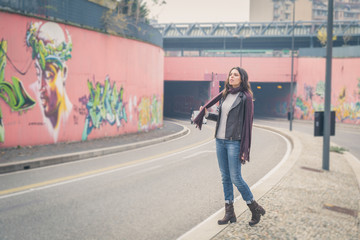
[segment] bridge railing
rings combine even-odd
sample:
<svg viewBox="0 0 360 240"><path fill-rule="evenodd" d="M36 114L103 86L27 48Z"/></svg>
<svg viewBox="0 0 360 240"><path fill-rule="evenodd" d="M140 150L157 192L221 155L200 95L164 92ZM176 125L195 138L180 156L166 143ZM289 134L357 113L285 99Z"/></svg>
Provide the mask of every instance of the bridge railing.
<svg viewBox="0 0 360 240"><path fill-rule="evenodd" d="M199 50L193 49L165 49L165 57L291 57L291 50L287 49L280 50L266 49L226 49L228 50L220 49L197 49ZM294 56L298 56L298 50L294 51Z"/></svg>
<svg viewBox="0 0 360 240"><path fill-rule="evenodd" d="M319 30L326 29L327 21L297 21L293 24L292 22L249 22L227 23L185 23L153 24L154 27L159 30L164 38L193 38L236 37L267 37L271 36L282 37L290 37L294 31L294 36L316 36ZM333 27L335 35L339 36L352 35L360 35L360 20L356 20L352 21L334 21Z"/></svg>

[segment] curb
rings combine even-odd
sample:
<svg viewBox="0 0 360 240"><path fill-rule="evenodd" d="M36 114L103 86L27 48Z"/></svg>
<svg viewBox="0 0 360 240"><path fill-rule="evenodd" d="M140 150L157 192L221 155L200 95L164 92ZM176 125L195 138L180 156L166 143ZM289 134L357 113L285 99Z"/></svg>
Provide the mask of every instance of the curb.
<svg viewBox="0 0 360 240"><path fill-rule="evenodd" d="M300 157L303 149L302 143L296 134L292 134L289 130L263 125L254 124L253 126L259 128L271 131L280 135L287 139L291 145L290 149L290 154L285 154L283 160L280 162L262 178L251 187L254 197L259 200L274 188L286 174L290 172ZM194 239L201 240L201 239L205 240L212 239L226 229L229 225L218 225L217 220L223 217L224 208L222 208L205 220L178 238L180 240ZM360 160L350 153L349 152L345 152L344 156L355 175L357 180L358 186L360 189ZM234 203L234 208L236 208L237 213L237 217L240 217L244 212L248 210L247 206L237 198ZM360 205L360 199L359 201L359 207Z"/></svg>
<svg viewBox="0 0 360 240"><path fill-rule="evenodd" d="M0 164L0 174L36 168L57 164L65 163L84 159L89 158L97 157L120 152L134 149L151 145L175 139L182 136L186 135L190 130L185 126L181 125L184 129L179 132L166 136L149 140L117 146L110 147L93 150L87 151L75 152L77 153L64 154L48 157L44 157L31 160L27 161L22 161L11 163Z"/></svg>

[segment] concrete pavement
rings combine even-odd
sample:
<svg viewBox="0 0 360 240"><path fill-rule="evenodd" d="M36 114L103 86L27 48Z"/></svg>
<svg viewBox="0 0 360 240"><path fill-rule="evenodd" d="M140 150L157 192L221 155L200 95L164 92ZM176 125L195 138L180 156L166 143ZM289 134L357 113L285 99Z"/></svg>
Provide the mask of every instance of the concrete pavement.
<svg viewBox="0 0 360 240"><path fill-rule="evenodd" d="M261 127L274 131L286 137L291 142L292 148L291 153L282 160L278 166L251 188L253 193L259 204L263 206L267 212L258 225L251 227L247 224L251 218L251 214L243 200L238 198L235 204L235 210L238 222L222 226L217 225L217 220L223 217L224 209L219 211L197 226L179 238L183 239L212 239L216 240L231 239L340 239L360 239L360 193L359 189L360 183L360 161L347 151L343 154L331 152L330 157L330 171L322 171L322 138L316 138L311 135L298 132L257 125Z"/></svg>
<svg viewBox="0 0 360 240"><path fill-rule="evenodd" d="M245 204L240 198L235 203L235 209L238 219L236 223L223 226L217 225L217 220L223 217L224 210L222 209L180 237L180 239L316 239L360 239L360 161L347 151L343 154L331 152L330 157L330 171L322 171L322 138L316 138L311 135L283 129L257 125L257 127L265 128L278 133L286 138L291 149L277 166L251 188L256 199L267 211L259 224L253 227L247 225L252 215ZM187 133L188 129L168 121L164 121L164 127L147 133L132 134L120 137L76 143L68 143L28 148L8 149L0 149L0 172L8 172L63 162L79 160L84 157L101 155L148 145L182 136Z"/></svg>

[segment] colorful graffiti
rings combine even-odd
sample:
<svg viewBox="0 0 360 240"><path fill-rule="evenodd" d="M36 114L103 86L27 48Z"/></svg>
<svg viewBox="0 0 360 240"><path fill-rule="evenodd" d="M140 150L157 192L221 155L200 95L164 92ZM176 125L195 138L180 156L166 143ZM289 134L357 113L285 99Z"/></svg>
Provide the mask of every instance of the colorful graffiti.
<svg viewBox="0 0 360 240"><path fill-rule="evenodd" d="M297 97L296 101L295 118L301 119L312 120L314 116L314 111L324 111L324 91L325 85L324 81L319 81L316 85L315 92L315 96L313 93L314 89L311 86L304 84L304 99L301 95ZM360 104L359 100L360 94L360 80L359 78L358 90L354 94L354 96L348 96L346 87L343 87L338 94L338 97L333 102L331 108L336 114L336 120L340 122L349 122L357 124L360 122Z"/></svg>
<svg viewBox="0 0 360 240"><path fill-rule="evenodd" d="M120 36L111 36L64 23L57 23L32 17L25 14L17 14L1 11L0 16L0 79L0 148L10 148L18 146L27 146L44 145L62 142L72 142L138 132L138 129L148 129L162 126L162 114L164 63L163 48ZM138 71L138 66L142 66L143 72ZM95 81L91 76L98 76ZM152 109L143 109L147 106ZM146 80L143 73L146 72Z"/></svg>
<svg viewBox="0 0 360 240"><path fill-rule="evenodd" d="M5 81L5 68L7 60L7 42L1 39L0 46L0 96L11 109L13 111L17 111L21 113L23 111L33 107L35 105L35 101L29 96L25 90L21 81L16 77L12 77L12 84ZM3 119L2 112L0 106L0 142L5 142L5 128L3 124Z"/></svg>
<svg viewBox="0 0 360 240"><path fill-rule="evenodd" d="M68 71L66 61L71 58L72 42L69 32L66 29L64 34L64 31L57 23L49 22L44 23L40 22L35 22L28 25L26 36L26 42L28 47L32 49L32 57L35 61L35 65L37 76L37 82L31 85L31 87L35 94L41 106L44 120L47 126L49 131L53 136L55 143L57 140L60 127L60 122L65 122L68 118L72 109L72 104L67 95L65 87Z"/></svg>
<svg viewBox="0 0 360 240"><path fill-rule="evenodd" d="M107 75L103 86L98 81L95 88L92 83L88 79L88 88L90 93L88 98L84 96L78 100L87 107L88 113L86 117L85 124L82 136L82 140L86 140L88 136L94 128L99 129L102 123L106 122L113 126L115 123L118 128L122 126L122 121L127 122L127 116L123 99L124 90L122 86L118 92L116 87L116 83L114 82L112 88L110 85L110 80Z"/></svg>
<svg viewBox="0 0 360 240"><path fill-rule="evenodd" d="M311 104L311 101L307 101L302 98L298 96L296 100L295 110L294 115L295 118L299 119L303 119L308 120L312 119L314 111Z"/></svg>
<svg viewBox="0 0 360 240"><path fill-rule="evenodd" d="M336 106L332 107L336 114L336 119L339 121L344 122L351 121L355 121L355 123L359 123L360 121L360 104L359 99L360 93L359 95L360 87L358 83L358 91L357 97L355 92L354 96L358 100L353 102L347 100L347 98L351 98L351 96L347 96L346 92L346 88L344 87L341 91L338 98L338 103Z"/></svg>
<svg viewBox="0 0 360 240"><path fill-rule="evenodd" d="M152 129L162 123L162 100L160 100L154 95L152 98L146 97L141 98L137 108L138 108L138 129L141 130L147 130Z"/></svg>
<svg viewBox="0 0 360 240"><path fill-rule="evenodd" d="M310 85L304 84L304 95L302 96L297 96L295 104L295 108L294 117L299 119L312 120L314 115L315 110L316 111L322 111L324 107L323 99L324 97L325 85L324 81L318 81L314 90L314 87Z"/></svg>

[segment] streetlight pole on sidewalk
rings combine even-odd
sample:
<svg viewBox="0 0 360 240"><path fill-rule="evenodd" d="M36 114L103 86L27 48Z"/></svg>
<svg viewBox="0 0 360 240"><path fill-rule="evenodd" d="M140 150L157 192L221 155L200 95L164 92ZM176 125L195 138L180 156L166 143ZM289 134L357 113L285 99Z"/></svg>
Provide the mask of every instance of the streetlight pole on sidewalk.
<svg viewBox="0 0 360 240"><path fill-rule="evenodd" d="M331 111L331 81L332 59L332 50L333 42L332 44L333 32L333 0L328 0L328 8L327 31L327 38L326 61L326 74L325 91L324 114L324 125L323 148L323 164L322 168L325 170L329 170L329 162L330 140L330 133L331 115L330 117Z"/></svg>
<svg viewBox="0 0 360 240"><path fill-rule="evenodd" d="M242 58L243 44L243 40L249 37L251 35L246 34L248 35L242 35L239 33L238 35L234 35L234 37L240 39L240 47L239 51L240 55L240 67L242 67Z"/></svg>
<svg viewBox="0 0 360 240"><path fill-rule="evenodd" d="M242 67L242 54L243 42L243 38L241 35L240 40L240 67Z"/></svg>
<svg viewBox="0 0 360 240"><path fill-rule="evenodd" d="M293 113L294 112L293 107L293 91L294 73L293 75L294 69L294 42L295 22L295 0L292 0L293 4L293 8L292 25L292 40L291 59L291 76L290 95L290 112L289 117L290 123L289 130L292 131L292 127Z"/></svg>

